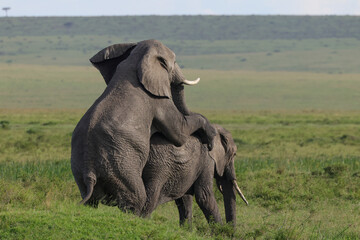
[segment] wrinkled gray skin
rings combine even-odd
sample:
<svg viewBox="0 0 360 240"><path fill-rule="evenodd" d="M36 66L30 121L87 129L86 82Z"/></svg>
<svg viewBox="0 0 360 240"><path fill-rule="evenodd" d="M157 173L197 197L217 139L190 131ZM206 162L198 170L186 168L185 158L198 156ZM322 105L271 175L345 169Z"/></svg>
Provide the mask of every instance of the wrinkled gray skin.
<svg viewBox="0 0 360 240"><path fill-rule="evenodd" d="M219 125L212 125L218 130L214 140L214 146L213 150L209 152L208 148L204 146L196 135L191 137L183 146L179 147L174 146L160 134L155 134L151 139L151 147L149 157L143 171L143 178L148 198L142 214L148 217L157 206L168 201L175 200L179 211L180 220L180 224L184 223L187 219L191 224L192 208L192 195L195 195L196 201L203 212L207 220L221 223L222 221L213 191L213 178L215 178L218 186L222 189L223 194L226 218L226 222L232 222L235 226L236 218L236 204L235 189L233 183L236 178L234 166L234 158L237 148L230 133Z"/></svg>
<svg viewBox="0 0 360 240"><path fill-rule="evenodd" d="M146 192L141 176L143 168L148 158L150 146L150 138L153 133L160 132L168 139L170 143L179 146L183 145L191 134L198 130L203 133L202 139L211 148L216 131L202 115L190 113L185 104L182 82L184 78L175 60L175 54L160 42L155 40L147 40L134 44L117 44L104 49L90 59L93 65L99 69L107 84L106 89L80 120L73 133L71 147L71 168L83 199L81 203L97 207L100 200L104 204L116 206L125 211L129 210L138 215L146 202Z"/></svg>

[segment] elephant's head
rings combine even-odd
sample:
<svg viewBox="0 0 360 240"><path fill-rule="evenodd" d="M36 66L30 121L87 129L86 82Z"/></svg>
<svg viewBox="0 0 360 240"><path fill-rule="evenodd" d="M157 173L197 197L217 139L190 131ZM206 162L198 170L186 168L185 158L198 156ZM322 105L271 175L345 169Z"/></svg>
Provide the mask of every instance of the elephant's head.
<svg viewBox="0 0 360 240"><path fill-rule="evenodd" d="M236 191L247 205L248 203L246 199L238 186L236 181L236 177L234 165L234 159L236 154L237 148L235 143L232 137L230 132L218 125L212 124L216 129L218 133L214 141L214 146L213 150L209 152L211 157L215 162L216 169L215 174L216 182L219 188L223 195L226 218L226 222L232 222L235 226L236 220Z"/></svg>
<svg viewBox="0 0 360 240"><path fill-rule="evenodd" d="M172 51L160 42L156 40L147 40L137 43L115 44L104 49L99 52L90 59L91 63L100 71L107 85L112 81L116 81L113 78L117 70L118 65L126 61L129 67L129 71L133 70L136 71L137 77L144 88L152 95L158 97L172 98L179 111L186 115L191 114L185 104L183 84L192 85L197 84L200 79L199 78L193 81L186 80L176 62L175 55Z"/></svg>

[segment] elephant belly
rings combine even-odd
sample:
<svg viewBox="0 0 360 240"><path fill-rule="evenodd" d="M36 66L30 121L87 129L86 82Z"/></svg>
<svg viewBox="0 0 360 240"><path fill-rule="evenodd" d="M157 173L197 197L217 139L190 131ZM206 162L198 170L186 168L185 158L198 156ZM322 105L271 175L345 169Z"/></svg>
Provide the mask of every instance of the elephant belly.
<svg viewBox="0 0 360 240"><path fill-rule="evenodd" d="M173 177L168 179L163 186L160 195L161 196L159 200L160 204L179 198L186 194L193 185L193 184L198 177L200 175L198 171L194 171L194 167L196 168L196 166L189 166L192 170L184 171L180 172L183 174L177 174L173 175Z"/></svg>
<svg viewBox="0 0 360 240"><path fill-rule="evenodd" d="M179 187L178 185L174 186L167 186L171 188L172 188L170 192L168 191L167 187L164 187L159 199L159 204L162 204L179 198L185 195L192 186L192 184L186 184ZM184 183L180 183L178 184L182 184Z"/></svg>
<svg viewBox="0 0 360 240"><path fill-rule="evenodd" d="M158 204L161 204L182 197L193 185L196 180L200 175L203 168L203 154L201 142L196 137L190 137L186 143L180 147L176 147L170 143L160 134L155 134L151 139L151 148L148 160L143 173L143 178L146 188L155 189L159 190L158 200Z"/></svg>

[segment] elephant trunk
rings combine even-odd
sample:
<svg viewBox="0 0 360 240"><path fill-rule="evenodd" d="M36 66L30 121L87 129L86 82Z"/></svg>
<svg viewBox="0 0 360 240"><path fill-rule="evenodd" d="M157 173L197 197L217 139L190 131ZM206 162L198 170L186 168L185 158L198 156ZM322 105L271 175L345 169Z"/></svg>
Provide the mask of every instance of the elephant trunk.
<svg viewBox="0 0 360 240"><path fill-rule="evenodd" d="M236 222L236 193L238 193L244 202L248 205L248 203L245 197L239 187L236 181L236 176L235 172L234 163L232 160L227 166L225 169L223 177L220 178L219 181L218 185L220 185L223 196L225 209L226 221L227 223L232 222L232 224L235 228Z"/></svg>
<svg viewBox="0 0 360 240"><path fill-rule="evenodd" d="M233 184L232 182L222 178L220 181L220 185L222 186L223 197L224 201L225 212L226 220L227 223L231 223L235 228L236 222L236 195Z"/></svg>
<svg viewBox="0 0 360 240"><path fill-rule="evenodd" d="M178 84L193 85L195 85L200 82L200 78L198 78L195 80L189 80L185 79L184 75L183 75L179 66L177 63L175 63L173 72L173 76L175 81L174 82Z"/></svg>
<svg viewBox="0 0 360 240"><path fill-rule="evenodd" d="M184 86L182 85L175 85L177 86L172 86L172 89L171 87L173 101L180 112L185 115L190 115L191 113L189 109L187 107L185 101L184 90Z"/></svg>
<svg viewBox="0 0 360 240"><path fill-rule="evenodd" d="M240 196L244 202L248 205L248 202L245 197L238 185L236 181L236 177L234 165L233 160L232 163L229 164L225 170L225 175L227 180L230 181L233 185L233 187Z"/></svg>
<svg viewBox="0 0 360 240"><path fill-rule="evenodd" d="M185 103L184 87L183 84L191 81L186 80L182 73L178 64L175 64L175 68L173 72L174 83L172 84L171 88L173 101L180 112L185 115L190 115L191 113L189 109L187 107Z"/></svg>

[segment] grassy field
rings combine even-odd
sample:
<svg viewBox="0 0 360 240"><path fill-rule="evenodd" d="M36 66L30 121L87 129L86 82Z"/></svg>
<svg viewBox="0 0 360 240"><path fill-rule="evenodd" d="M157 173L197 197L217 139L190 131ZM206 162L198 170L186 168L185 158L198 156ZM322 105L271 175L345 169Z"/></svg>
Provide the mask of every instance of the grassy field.
<svg viewBox="0 0 360 240"><path fill-rule="evenodd" d="M255 71L281 71L304 72L313 72L334 74L349 73L360 73L360 64L357 57L360 53L360 41L354 38L332 39L334 38L297 40L292 39L258 40L248 40L244 39L215 41L193 40L175 40L163 39L158 36L151 37L161 40L177 54L177 60L183 68L198 69L236 70ZM89 58L105 47L116 43L135 42L143 39L129 39L111 35L107 36L85 35L66 36L32 36L0 37L0 63L15 64L29 64L67 66L72 65L89 66Z"/></svg>
<svg viewBox="0 0 360 240"><path fill-rule="evenodd" d="M102 239L107 238L126 239L130 238L153 239L251 238L306 239L356 239L360 234L360 210L359 206L360 194L360 150L359 125L360 112L228 112L203 112L211 121L222 125L231 131L238 146L236 169L239 183L251 205L245 206L239 199L237 212L238 220L236 231L232 231L228 226L217 226L211 231L198 207L195 207L193 229L189 231L178 227L176 207L174 203L168 203L157 209L150 219L140 219L109 207L102 206L97 210L76 205L81 198L71 173L69 160L71 132L84 110L0 110L0 219L0 236L4 239L44 239L83 238ZM217 192L218 204L222 204L221 195Z"/></svg>
<svg viewBox="0 0 360 240"><path fill-rule="evenodd" d="M187 16L165 17L149 16L145 17L52 18L3 18L0 22L0 239L360 239L360 60L360 38L358 28L359 17L261 16ZM97 70L89 64L88 59L102 48L115 43L133 42L151 38L160 39L177 54L177 61L189 79L202 78L198 86L186 87L186 100L189 107L231 131L238 148L235 164L238 182L250 204L246 207L241 200L237 200L237 222L235 231L226 225L209 226L199 208L194 204L193 227L179 228L176 206L171 202L160 206L149 219L143 219L121 212L115 208L103 206L93 209L77 205L81 198L70 169L70 142L73 129L86 110L104 90L105 84ZM221 195L216 189L216 198L224 214Z"/></svg>
<svg viewBox="0 0 360 240"><path fill-rule="evenodd" d="M336 74L301 72L262 72L235 70L227 71L218 70L184 69L185 74L190 80L198 77L202 79L198 85L193 87L187 87L186 96L188 104L192 109L205 110L234 110L238 111L281 110L323 110L352 111L359 110L360 96L360 74ZM105 84L99 72L91 66L49 66L18 64L0 64L0 71L2 75L0 79L0 108L69 108L82 109L90 106L105 88Z"/></svg>
<svg viewBox="0 0 360 240"><path fill-rule="evenodd" d="M248 207L238 200L238 221L235 232L228 226L208 226L199 208L195 205L193 230L178 228L177 212L173 202L158 208L150 219L140 219L105 206L95 210L77 205L80 196L70 171L70 138L75 125L87 108L103 90L105 85L94 68L81 66L47 66L19 64L1 64L0 68L2 75L0 89L0 239L61 239L65 238L82 239L102 239L106 238L125 239L196 239L217 238L252 239L256 238L297 239L357 239L360 234L360 204L360 148L358 74L338 74L295 72L262 72L183 69L189 78L199 76L203 79L200 85L186 89L188 106L206 115L212 122L221 124L232 132L238 147L236 166L238 181L250 203ZM217 192L218 204L222 205L221 195Z"/></svg>

